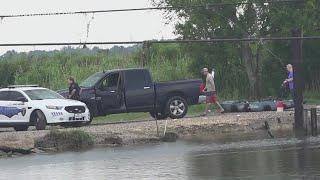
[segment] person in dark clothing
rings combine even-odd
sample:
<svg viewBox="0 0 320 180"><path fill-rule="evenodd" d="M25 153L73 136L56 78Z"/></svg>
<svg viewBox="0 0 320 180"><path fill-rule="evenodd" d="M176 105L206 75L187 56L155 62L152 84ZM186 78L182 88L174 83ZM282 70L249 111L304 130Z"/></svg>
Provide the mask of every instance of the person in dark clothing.
<svg viewBox="0 0 320 180"><path fill-rule="evenodd" d="M69 77L71 78L68 78L69 89L69 93L68 98L70 99L79 100L80 98L80 93L81 89L77 83L75 81L73 77Z"/></svg>
<svg viewBox="0 0 320 180"><path fill-rule="evenodd" d="M293 66L290 64L289 63L286 67L288 72L288 78L283 81L283 86L287 86L289 88L290 92L291 95L294 100L294 81L293 79L294 75Z"/></svg>

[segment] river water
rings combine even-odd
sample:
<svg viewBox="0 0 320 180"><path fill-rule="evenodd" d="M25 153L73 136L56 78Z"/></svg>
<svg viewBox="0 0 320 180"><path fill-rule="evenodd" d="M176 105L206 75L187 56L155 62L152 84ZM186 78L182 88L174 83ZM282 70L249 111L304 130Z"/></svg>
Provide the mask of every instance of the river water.
<svg viewBox="0 0 320 180"><path fill-rule="evenodd" d="M266 139L260 140L254 139L242 141L225 140L213 141L189 141L180 141L173 143L166 143L147 145L112 148L102 148L94 149L82 152L72 152L52 154L40 154L13 158L3 159L0 160L0 179L67 179L75 179L79 180L84 179L194 179L262 179L270 180L287 179L320 179L320 138L294 139L296 138L280 138L278 139Z"/></svg>

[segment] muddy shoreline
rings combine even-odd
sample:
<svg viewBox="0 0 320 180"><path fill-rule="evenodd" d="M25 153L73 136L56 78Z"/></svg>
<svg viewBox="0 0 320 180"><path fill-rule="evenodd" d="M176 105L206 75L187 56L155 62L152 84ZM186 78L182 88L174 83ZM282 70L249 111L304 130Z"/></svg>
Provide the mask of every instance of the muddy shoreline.
<svg viewBox="0 0 320 180"><path fill-rule="evenodd" d="M139 144L158 143L165 141L173 141L177 138L186 139L195 138L204 139L202 138L212 139L229 134L234 134L234 136L242 134L266 131L266 121L270 128L270 132L288 131L292 131L293 127L294 116L293 112L288 111L283 113L269 112L245 113L234 113L204 117L188 118L180 119L176 120L158 121L159 137L157 134L157 128L155 120L154 121L114 124L95 126L90 126L77 128L59 129L62 132L67 132L77 130L82 131L90 135L93 140L93 147L103 147L126 146ZM54 127L50 130L36 131L16 132L12 131L8 132L0 132L0 157L12 157L36 153L56 151L55 144L51 143L51 147L39 147L39 141L47 142L44 139L48 133L50 133ZM166 122L167 124L167 137L163 138ZM266 132L266 137L268 136Z"/></svg>

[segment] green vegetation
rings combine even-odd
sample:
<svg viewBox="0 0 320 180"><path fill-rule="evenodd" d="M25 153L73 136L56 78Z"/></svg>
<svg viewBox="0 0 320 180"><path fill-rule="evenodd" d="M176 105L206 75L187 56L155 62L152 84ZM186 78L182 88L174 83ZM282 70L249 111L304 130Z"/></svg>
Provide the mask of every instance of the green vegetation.
<svg viewBox="0 0 320 180"><path fill-rule="evenodd" d="M126 113L122 114L117 114L109 115L105 117L98 117L94 118L93 124L107 123L122 122L134 121L141 120L147 120L151 119L149 113ZM203 104L199 105L192 106L190 107L188 112L188 116L200 115L204 110L205 108Z"/></svg>
<svg viewBox="0 0 320 180"><path fill-rule="evenodd" d="M109 115L106 117L97 117L93 120L92 124L109 123L120 122L124 122L140 120L145 120L150 119L150 117L149 113L125 113L123 114L117 114Z"/></svg>
<svg viewBox="0 0 320 180"><path fill-rule="evenodd" d="M131 48L121 48L123 52L104 50L96 48L90 49L78 49L66 48L59 51L52 51L48 52L42 51L37 51L26 53L18 53L11 51L2 56L0 60L0 86L6 86L9 84L38 84L42 86L56 90L67 87L66 81L68 77L72 76L76 78L77 81L81 81L98 71L121 68L126 68L141 67L141 48L134 46L133 50L129 52L124 52ZM190 65L192 60L185 55L181 50L178 45L171 45L163 47L157 47L151 48L151 54L147 65L153 74L154 79L158 81L178 79L183 79L192 78L191 74L187 70Z"/></svg>
<svg viewBox="0 0 320 180"><path fill-rule="evenodd" d="M134 46L134 50L127 53L123 52L112 53L112 51L95 48L93 49L78 49L66 48L59 51L52 51L48 52L42 51L37 51L26 53L17 53L11 51L0 57L0 86L4 87L10 84L38 84L42 86L56 90L67 88L66 79L70 76L74 76L80 82L95 72L111 69L141 67L141 54L142 49L138 46ZM154 44L149 51L150 56L145 67L149 68L155 81L162 81L183 79L196 78L200 78L200 74L199 69L204 66L216 68L216 82L220 99L237 99L248 98L250 94L248 79L243 65L239 62L229 60L211 59L211 57L199 59L189 54L191 52L185 52L186 47L178 45L158 45ZM264 62L261 87L264 91L262 97L273 96L277 97L280 93L280 86L282 82L286 77L286 71L277 59L271 59ZM315 55L311 58L311 54L305 54L311 59L304 59L306 90L305 94L308 99L316 98L319 99L320 80L319 75L320 61L316 61L319 51L309 51ZM130 48L122 48L125 51Z"/></svg>
<svg viewBox="0 0 320 180"><path fill-rule="evenodd" d="M172 7L165 12L168 20L176 23L176 33L180 39L205 39L228 38L248 38L292 36L292 29L301 29L303 36L320 36L319 28L320 24L319 16L320 12L320 1L316 0L309 0L301 2L277 3L267 3L263 0L256 0L255 3L224 6L210 6L210 4L252 2L243 0L164 0L152 0L155 6L168 6ZM224 42L205 44L194 43L184 45L184 51L194 60L192 65L193 73L198 73L198 69L204 66L211 68L214 67L217 71L216 81L218 85L220 94L228 98L239 97L245 97L258 98L268 96L279 96L280 86L286 75L285 65L292 62L292 50L290 41L276 41L250 42L246 41L244 42ZM312 91L319 92L320 88L320 61L319 40L303 41L304 80L305 80L307 91ZM207 8L196 8L190 9L189 6L199 6L201 5Z"/></svg>
<svg viewBox="0 0 320 180"><path fill-rule="evenodd" d="M87 133L83 131L79 130L65 131L52 130L46 135L40 139L36 142L36 147L46 149L50 149L59 151L68 150L79 150L92 147L94 143L93 137Z"/></svg>

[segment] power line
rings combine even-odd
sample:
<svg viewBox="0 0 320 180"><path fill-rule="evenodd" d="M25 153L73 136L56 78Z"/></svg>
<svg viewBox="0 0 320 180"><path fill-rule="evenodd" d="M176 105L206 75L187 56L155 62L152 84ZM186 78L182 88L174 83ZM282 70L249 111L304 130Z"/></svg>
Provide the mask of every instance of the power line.
<svg viewBox="0 0 320 180"><path fill-rule="evenodd" d="M139 11L158 10L162 10L187 9L204 8L208 9L213 7L234 6L240 5L257 4L285 4L283 5L290 3L301 3L306 1L304 0L268 0L270 1L258 2L240 2L220 3L211 4L192 6L175 6L177 7L171 6L154 7L138 8L120 9L100 10L83 11L63 12L43 13L20 14L2 15L0 15L0 19L7 18L23 17L42 16L48 16L69 15L83 14L98 13L109 13L118 12Z"/></svg>
<svg viewBox="0 0 320 180"><path fill-rule="evenodd" d="M4 43L0 44L0 47L9 46L62 46L71 45L69 46L76 45L112 45L117 44L121 45L128 44L141 44L145 43L158 44L163 44L178 43L182 44L187 43L205 43L226 42L245 42L260 41L258 42L265 41L275 41L296 40L319 40L320 36L308 36L304 37L274 37L252 38L219 38L215 39L199 40L173 40L175 39L169 40L161 40L139 41L121 41L99 42L67 42L45 43Z"/></svg>

